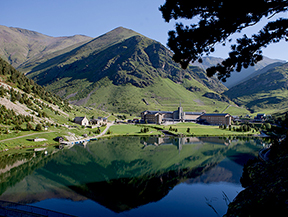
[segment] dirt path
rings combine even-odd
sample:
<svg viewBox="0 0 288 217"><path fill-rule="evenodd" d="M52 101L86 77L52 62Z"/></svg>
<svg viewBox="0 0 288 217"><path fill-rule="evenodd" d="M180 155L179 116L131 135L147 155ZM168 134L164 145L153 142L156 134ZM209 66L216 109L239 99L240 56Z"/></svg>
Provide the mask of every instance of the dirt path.
<svg viewBox="0 0 288 217"><path fill-rule="evenodd" d="M48 133L57 132L55 131L50 131L48 132L42 132L29 134L21 136L10 138L2 140L0 140L0 142L3 142L15 139L26 137L39 134Z"/></svg>

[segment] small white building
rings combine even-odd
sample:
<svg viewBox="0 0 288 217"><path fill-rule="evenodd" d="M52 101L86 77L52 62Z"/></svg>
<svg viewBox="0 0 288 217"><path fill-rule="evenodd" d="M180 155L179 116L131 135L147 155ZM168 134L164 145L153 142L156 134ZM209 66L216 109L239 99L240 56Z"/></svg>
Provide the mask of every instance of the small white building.
<svg viewBox="0 0 288 217"><path fill-rule="evenodd" d="M74 119L74 123L78 124L82 126L86 126L89 125L89 122L87 118L86 117L86 116L82 117L75 117Z"/></svg>
<svg viewBox="0 0 288 217"><path fill-rule="evenodd" d="M36 138L32 140L35 142L47 141L47 139L43 138Z"/></svg>

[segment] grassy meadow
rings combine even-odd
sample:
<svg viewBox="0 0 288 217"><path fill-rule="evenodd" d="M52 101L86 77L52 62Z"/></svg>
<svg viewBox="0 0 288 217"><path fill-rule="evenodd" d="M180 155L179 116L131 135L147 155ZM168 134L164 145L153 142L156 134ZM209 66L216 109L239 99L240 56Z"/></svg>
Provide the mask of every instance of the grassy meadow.
<svg viewBox="0 0 288 217"><path fill-rule="evenodd" d="M241 136L241 135L245 136L246 135L256 134L260 133L256 131L240 132L235 131L227 129L220 129L219 126L206 125L202 125L194 123L178 123L180 124L176 124L165 126L160 126L162 129L171 131L170 132L177 135L181 134L187 136L227 136L232 135ZM188 127L190 130L190 132L187 132ZM169 130L171 126L171 128L175 130ZM177 132L174 131L177 129Z"/></svg>
<svg viewBox="0 0 288 217"><path fill-rule="evenodd" d="M123 124L116 124L112 125L103 137L126 136L164 136L163 132L159 130L168 130L172 134L176 136L250 136L260 133L254 129L248 132L240 132L227 129L221 129L217 126L203 125L192 123L177 123L179 124L167 125L168 126L149 124L145 125ZM86 128L79 126L76 128L68 128L61 126L50 126L47 131L43 130L39 132L37 131L27 131L11 130L9 134L0 134L0 151L7 149L14 149L34 147L38 147L58 144L59 143L53 140L56 137L61 136L65 138L65 136L75 135L76 137L81 138L85 134L92 137L98 135L96 131L97 129ZM32 140L36 138L43 138L47 140L40 142L35 142ZM101 133L105 130L106 126L101 126ZM148 128L147 132L144 131L145 128Z"/></svg>
<svg viewBox="0 0 288 217"><path fill-rule="evenodd" d="M116 136L122 136L127 135L131 136L156 135L161 135L163 134L152 126L153 127L151 127L143 125L139 126L141 125L123 124L117 124L119 125L114 125L109 128L109 129L111 132L111 134L109 135ZM142 130L140 129L144 129L144 127L148 127L149 129L149 131L145 133L140 131Z"/></svg>

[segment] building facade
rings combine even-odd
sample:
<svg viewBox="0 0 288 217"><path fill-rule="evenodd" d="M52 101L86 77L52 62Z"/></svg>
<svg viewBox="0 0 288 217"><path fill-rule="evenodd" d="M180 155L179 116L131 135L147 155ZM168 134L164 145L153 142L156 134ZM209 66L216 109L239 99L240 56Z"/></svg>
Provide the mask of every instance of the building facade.
<svg viewBox="0 0 288 217"><path fill-rule="evenodd" d="M231 125L232 116L230 114L226 113L214 113L210 114L204 114L199 117L199 120L203 122L205 121L207 123L213 125Z"/></svg>
<svg viewBox="0 0 288 217"><path fill-rule="evenodd" d="M86 117L86 116L82 117L75 117L74 119L74 123L84 126L85 126L89 125L89 122L87 118Z"/></svg>
<svg viewBox="0 0 288 217"><path fill-rule="evenodd" d="M141 115L141 120L148 123L160 124L164 122L169 122L174 121L179 122L192 121L196 121L199 116L203 114L203 112L184 112L182 107L180 105L176 111L155 111L147 110L142 112Z"/></svg>

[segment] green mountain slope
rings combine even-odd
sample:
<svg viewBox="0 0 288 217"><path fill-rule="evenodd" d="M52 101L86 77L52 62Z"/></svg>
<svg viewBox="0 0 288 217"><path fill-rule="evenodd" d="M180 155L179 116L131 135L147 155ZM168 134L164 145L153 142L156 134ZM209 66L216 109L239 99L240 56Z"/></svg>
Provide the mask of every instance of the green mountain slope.
<svg viewBox="0 0 288 217"><path fill-rule="evenodd" d="M269 70L275 67L280 66L284 64L284 62L276 62L272 63L266 66L265 67L254 72L240 82L238 84L248 80L254 77L262 74L267 72Z"/></svg>
<svg viewBox="0 0 288 217"><path fill-rule="evenodd" d="M66 100L63 101L60 97L48 91L43 87L37 84L32 80L28 78L22 73L16 70L7 62L0 58L0 153L12 149L39 146L47 144L55 144L54 137L61 136L70 135L70 129L65 127L74 125L76 127L77 123L71 123L75 116L85 116L89 119L93 117L109 117L110 114L100 110L70 105ZM77 127L72 130L75 136L81 136L85 133L93 133L91 131ZM37 137L45 138L45 141L36 143L32 140ZM115 119L112 115L110 118Z"/></svg>
<svg viewBox="0 0 288 217"><path fill-rule="evenodd" d="M232 87L257 75L259 71L260 70L265 68L270 65L274 64L274 63L283 64L286 62L281 60L271 59L269 58L264 56L262 61L258 62L254 67L250 66L246 69L243 68L240 72L232 72L230 77L229 78L228 77L226 82L222 83L228 88L232 88ZM222 62L225 59L214 57L203 57L202 59L203 63L199 63L197 62L193 63L194 66L198 66L201 68L206 70L208 68Z"/></svg>
<svg viewBox="0 0 288 217"><path fill-rule="evenodd" d="M288 93L288 82L287 78L288 74L288 62L279 66L275 67L267 71L267 72L254 77L247 81L233 87L224 93L227 96L238 104L244 105L253 112L264 111L270 112L285 109L287 110L288 106L288 99L287 101Z"/></svg>
<svg viewBox="0 0 288 217"><path fill-rule="evenodd" d="M126 29L120 27L110 32L91 40L84 44L76 44L67 48L60 50L58 50L50 54L39 57L36 59L32 59L19 67L19 70L23 72L27 72L36 74L54 67L62 67L69 64L82 59L99 52L114 44L126 39L132 36L137 35L141 35L133 31Z"/></svg>
<svg viewBox="0 0 288 217"><path fill-rule="evenodd" d="M70 101L73 104L96 107L115 112L124 112L137 113L146 109L174 109L180 102L187 105L186 109L193 110L202 110L213 111L216 109L220 111L227 107L228 103L211 99L203 96L206 92L212 92L218 94L227 89L216 79L207 77L205 71L196 66L191 66L186 70L184 70L172 60L172 53L162 45L131 30L120 27L106 34L99 37L71 51L51 59L38 65L27 75L41 85L45 85L47 89Z"/></svg>
<svg viewBox="0 0 288 217"><path fill-rule="evenodd" d="M77 46L92 39L92 38L86 36L80 35L76 35L68 37L51 37L37 32L19 28L8 27L0 25L0 57L9 62L12 66L16 68L28 61L32 62L37 60L48 54L64 49L77 44Z"/></svg>

